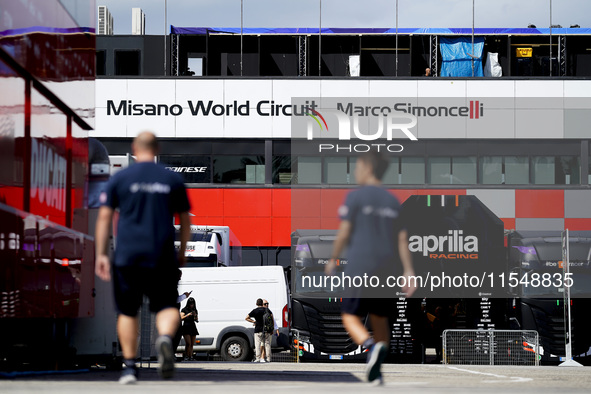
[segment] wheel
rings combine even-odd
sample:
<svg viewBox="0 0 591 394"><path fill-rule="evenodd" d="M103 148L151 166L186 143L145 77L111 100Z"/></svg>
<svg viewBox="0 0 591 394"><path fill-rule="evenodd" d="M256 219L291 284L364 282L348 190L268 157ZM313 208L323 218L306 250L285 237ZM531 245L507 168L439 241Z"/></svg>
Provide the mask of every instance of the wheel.
<svg viewBox="0 0 591 394"><path fill-rule="evenodd" d="M224 361L246 361L249 356L250 350L248 342L245 338L237 336L233 336L228 338L223 342L221 350L221 356Z"/></svg>

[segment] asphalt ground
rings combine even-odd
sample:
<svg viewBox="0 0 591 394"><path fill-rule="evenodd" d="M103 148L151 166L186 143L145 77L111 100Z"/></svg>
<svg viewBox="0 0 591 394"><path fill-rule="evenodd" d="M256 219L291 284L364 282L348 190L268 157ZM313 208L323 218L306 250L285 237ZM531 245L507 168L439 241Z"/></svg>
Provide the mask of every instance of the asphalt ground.
<svg viewBox="0 0 591 394"><path fill-rule="evenodd" d="M156 368L158 363L144 363L137 384L126 386L117 383L120 372L97 368L92 368L83 372L10 375L2 373L0 381L0 393L101 393L177 393L189 391L199 393L274 393L295 393L304 394L333 392L346 393L358 393L366 390L380 392L397 390L406 394L419 393L514 393L591 393L591 367L460 366L423 364L383 364L384 386L372 386L364 381L364 364L304 363L264 363L186 362L178 363L175 377L171 380L164 381L159 378Z"/></svg>

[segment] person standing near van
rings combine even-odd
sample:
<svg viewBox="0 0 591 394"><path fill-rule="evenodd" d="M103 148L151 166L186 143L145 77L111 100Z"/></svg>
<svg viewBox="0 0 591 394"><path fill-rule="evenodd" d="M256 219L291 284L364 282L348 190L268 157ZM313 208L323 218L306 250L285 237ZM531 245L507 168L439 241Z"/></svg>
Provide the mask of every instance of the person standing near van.
<svg viewBox="0 0 591 394"><path fill-rule="evenodd" d="M193 348L195 341L197 335L199 335L196 325L196 322L198 322L198 312L196 306L195 299L192 297L190 297L187 302L186 306L181 310L182 332L185 342L185 353L184 360L191 360L193 357Z"/></svg>
<svg viewBox="0 0 591 394"><path fill-rule="evenodd" d="M264 358L261 358L261 348L264 343L270 338L270 334L264 332L264 326L263 317L267 310L264 306L263 299L260 298L256 300L256 308L251 311L246 317L245 320L254 323L255 353L255 362L266 362ZM270 353L270 344L269 346L269 355Z"/></svg>
<svg viewBox="0 0 591 394"><path fill-rule="evenodd" d="M355 169L355 180L361 187L349 193L344 204L339 209L341 221L333 247L332 257L325 271L328 276L334 274L336 267L336 260L341 258L343 250L348 246L348 262L345 266L344 274L350 277L367 275L371 277L375 275L383 279L388 276L402 273L405 277L414 276L411 254L408 248L408 236L401 218L401 207L397 199L389 192L381 186L381 180L387 169L389 162L381 153L371 151L362 155L357 159ZM390 335L388 323L388 315L395 306L392 298L371 298L377 295L366 288L354 288L345 294L349 298L343 298L341 305L342 320L346 330L356 343L369 350L367 360L366 374L368 382L377 381L382 384L380 367L388 352ZM362 320L368 313L375 337L371 337ZM415 287L406 287L402 289L409 298L414 293Z"/></svg>
<svg viewBox="0 0 591 394"><path fill-rule="evenodd" d="M137 382L137 370L135 364L139 323L137 314L146 294L150 300L150 309L156 313L156 325L159 335L156 341L160 374L165 380L174 376L174 355L172 340L180 324L180 318L177 306L179 265L184 265L186 243L190 235L189 202L182 177L155 163L159 143L152 132L142 132L133 140L132 151L136 158L136 163L114 175L109 181L100 199L102 205L99 211L96 227L96 275L107 282L113 277L115 301L118 312L117 330L126 367L122 372L119 383L128 384ZM116 209L120 211L117 226L117 243L112 266L108 252L109 229ZM181 243L178 257L174 247L175 233L173 218L176 213L179 217L180 223Z"/></svg>
<svg viewBox="0 0 591 394"><path fill-rule="evenodd" d="M269 306L269 302L265 299L263 301L263 307L267 310L263 316L263 330L266 335L263 337L264 342L262 346L262 351L261 358L266 360L266 362L271 362L271 354L272 334L274 333L279 337L279 332L278 327L273 314Z"/></svg>

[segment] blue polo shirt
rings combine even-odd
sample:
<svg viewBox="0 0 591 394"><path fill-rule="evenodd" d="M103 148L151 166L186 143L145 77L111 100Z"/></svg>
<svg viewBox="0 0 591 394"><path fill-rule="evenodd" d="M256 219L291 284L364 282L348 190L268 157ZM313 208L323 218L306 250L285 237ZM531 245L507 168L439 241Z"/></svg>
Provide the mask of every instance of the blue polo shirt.
<svg viewBox="0 0 591 394"><path fill-rule="evenodd" d="M189 212L190 206L182 176L167 170L164 166L150 162L139 162L117 173L109 180L104 195L100 197L103 204L114 209L119 209L119 218L117 226L117 239L114 260L114 266L131 266L154 267L160 264L178 264L174 246L175 234L173 219L175 213Z"/></svg>

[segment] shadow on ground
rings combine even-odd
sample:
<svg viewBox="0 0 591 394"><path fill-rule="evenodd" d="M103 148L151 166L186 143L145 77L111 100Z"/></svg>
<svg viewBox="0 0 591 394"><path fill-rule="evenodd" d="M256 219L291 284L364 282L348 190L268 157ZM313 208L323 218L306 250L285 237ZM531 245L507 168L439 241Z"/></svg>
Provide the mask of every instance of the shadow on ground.
<svg viewBox="0 0 591 394"><path fill-rule="evenodd" d="M287 382L295 382L304 381L308 383L313 382L335 382L346 383L361 382L358 378L349 372L297 371L263 370L264 363L260 371L227 369L193 368L189 367L177 368L173 381L188 381L197 382L202 381L225 382L238 381L242 382L249 381L263 381L272 382L276 381ZM84 371L72 371L58 372L48 371L44 374L40 372L29 374L24 373L12 376L1 376L5 379L17 380L21 379L51 381L84 381L88 382L95 381L117 381L120 375L120 371L111 371L95 368ZM142 381L161 381L156 368L140 368L138 378Z"/></svg>

